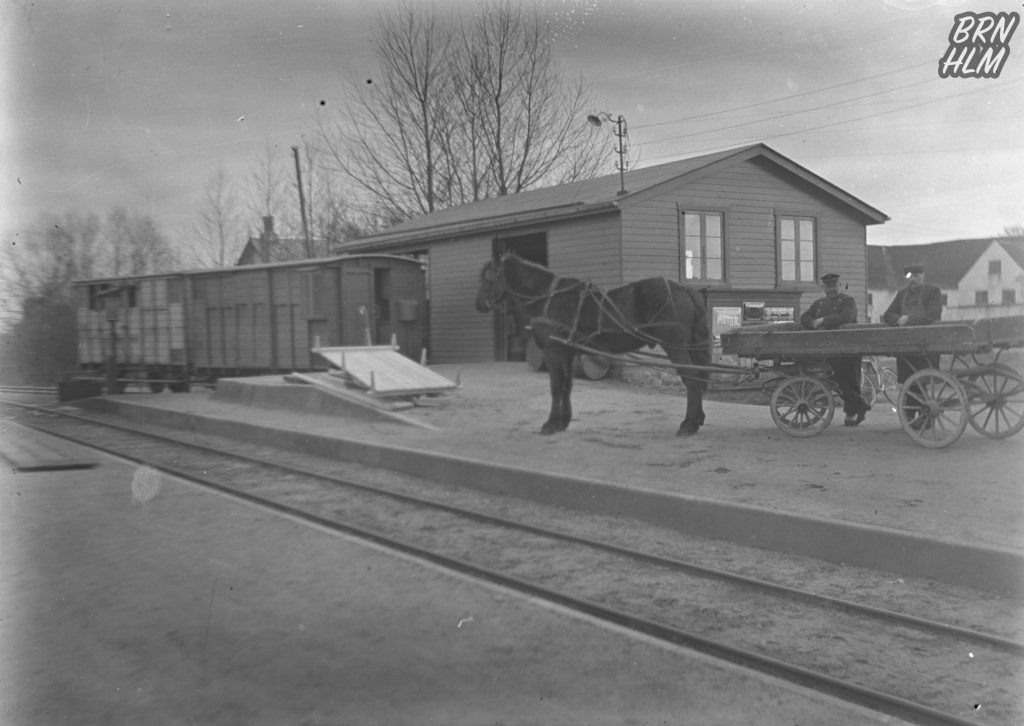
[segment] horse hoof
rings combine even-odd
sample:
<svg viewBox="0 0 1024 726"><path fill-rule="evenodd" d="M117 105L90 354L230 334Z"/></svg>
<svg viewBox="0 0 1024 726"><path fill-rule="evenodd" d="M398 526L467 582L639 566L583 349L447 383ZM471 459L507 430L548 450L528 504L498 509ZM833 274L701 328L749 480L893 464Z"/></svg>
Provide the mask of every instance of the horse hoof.
<svg viewBox="0 0 1024 726"><path fill-rule="evenodd" d="M546 424L540 429L539 433L546 436L554 434L558 430L554 427Z"/></svg>
<svg viewBox="0 0 1024 726"><path fill-rule="evenodd" d="M700 427L695 425L684 423L679 428L677 432L677 436L690 436L696 434Z"/></svg>

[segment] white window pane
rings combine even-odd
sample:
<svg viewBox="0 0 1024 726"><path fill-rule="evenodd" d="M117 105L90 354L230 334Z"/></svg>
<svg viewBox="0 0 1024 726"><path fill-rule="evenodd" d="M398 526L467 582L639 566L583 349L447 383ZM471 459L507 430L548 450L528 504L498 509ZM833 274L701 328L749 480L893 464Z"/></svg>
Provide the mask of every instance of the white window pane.
<svg viewBox="0 0 1024 726"><path fill-rule="evenodd" d="M791 281L796 279L796 266L794 261L784 259L781 264L781 276L783 280L789 280Z"/></svg>
<svg viewBox="0 0 1024 726"><path fill-rule="evenodd" d="M800 220L799 226L800 236L800 240L813 241L814 239L813 224L813 220Z"/></svg>
<svg viewBox="0 0 1024 726"><path fill-rule="evenodd" d="M800 280L805 281L810 281L814 279L814 267L813 262L805 261L801 261L800 266Z"/></svg>
<svg viewBox="0 0 1024 726"><path fill-rule="evenodd" d="M783 261L795 261L796 256L795 251L795 243L791 240L783 239L781 242L781 257Z"/></svg>
<svg viewBox="0 0 1024 726"><path fill-rule="evenodd" d="M687 235L693 235L700 236L700 215L698 214L684 213L684 233Z"/></svg>
<svg viewBox="0 0 1024 726"><path fill-rule="evenodd" d="M708 258L706 262L707 268L707 272L706 279L711 280L722 280L722 265L720 259L716 259Z"/></svg>
<svg viewBox="0 0 1024 726"><path fill-rule="evenodd" d="M801 262L813 262L814 256L814 246L812 241L807 241L801 238L800 247L800 258Z"/></svg>
<svg viewBox="0 0 1024 726"><path fill-rule="evenodd" d="M708 238L706 245L705 254L709 259L713 258L720 259L722 258L722 242L721 238Z"/></svg>
<svg viewBox="0 0 1024 726"><path fill-rule="evenodd" d="M721 219L720 215L714 214L706 216L706 233L708 237L721 237Z"/></svg>
<svg viewBox="0 0 1024 726"><path fill-rule="evenodd" d="M685 240L685 250L687 256L701 256L701 242L700 237L695 237L687 236Z"/></svg>
<svg viewBox="0 0 1024 726"><path fill-rule="evenodd" d="M695 271L695 267L694 260L691 256L687 256L684 262L684 279L696 279Z"/></svg>
<svg viewBox="0 0 1024 726"><path fill-rule="evenodd" d="M780 237L784 240L791 240L795 239L795 229L794 220L789 218L783 218L780 222Z"/></svg>

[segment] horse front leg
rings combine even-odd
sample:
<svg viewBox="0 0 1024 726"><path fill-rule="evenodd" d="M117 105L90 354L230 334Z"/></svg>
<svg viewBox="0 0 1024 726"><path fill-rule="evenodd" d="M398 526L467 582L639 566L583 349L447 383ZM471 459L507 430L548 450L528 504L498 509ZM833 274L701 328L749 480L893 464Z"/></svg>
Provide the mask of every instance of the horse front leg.
<svg viewBox="0 0 1024 726"><path fill-rule="evenodd" d="M705 420L702 404L703 394L705 386L705 382L689 378L683 378L687 393L687 400L686 415L677 432L677 436L687 436L696 434Z"/></svg>
<svg viewBox="0 0 1024 726"><path fill-rule="evenodd" d="M551 408L548 419L543 425L540 432L543 436L566 430L572 417L571 399L573 351L566 347L549 344L544 347L544 359L548 369L551 395Z"/></svg>
<svg viewBox="0 0 1024 726"><path fill-rule="evenodd" d="M702 375L688 369L679 369L679 375L686 389L687 404L685 417L677 431L677 436L689 436L697 433L705 420L705 415L703 411L703 393L706 384ZM671 350L668 355L674 363L681 365L692 365L696 362L691 354L685 350Z"/></svg>

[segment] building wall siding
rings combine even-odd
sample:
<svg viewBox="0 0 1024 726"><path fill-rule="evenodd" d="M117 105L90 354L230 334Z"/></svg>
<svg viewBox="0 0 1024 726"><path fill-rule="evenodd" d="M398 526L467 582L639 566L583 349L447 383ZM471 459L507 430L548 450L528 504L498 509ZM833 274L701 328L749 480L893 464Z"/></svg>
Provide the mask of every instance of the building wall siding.
<svg viewBox="0 0 1024 726"><path fill-rule="evenodd" d="M659 196L625 203L622 214L624 277L627 281L649 276L680 277L680 211L722 211L725 219L725 286L765 290L778 288L776 276L776 214L789 214L815 217L817 221L818 251L816 278L827 271L842 274L848 292L858 300L862 316L866 311L866 228L833 200L793 175L754 158L698 180L668 188ZM801 303L803 308L821 294L813 284L807 284Z"/></svg>
<svg viewBox="0 0 1024 726"><path fill-rule="evenodd" d="M554 225L548 231L549 267L559 275L586 279L604 287L614 287L623 283L621 253L619 244L620 228L617 214L607 214Z"/></svg>
<svg viewBox="0 0 1024 726"><path fill-rule="evenodd" d="M476 293L479 287L480 273L491 254L491 236L472 236L432 246L429 251L430 273L430 341L429 360L440 363L489 361L494 359L493 324L492 314L479 314L475 308Z"/></svg>

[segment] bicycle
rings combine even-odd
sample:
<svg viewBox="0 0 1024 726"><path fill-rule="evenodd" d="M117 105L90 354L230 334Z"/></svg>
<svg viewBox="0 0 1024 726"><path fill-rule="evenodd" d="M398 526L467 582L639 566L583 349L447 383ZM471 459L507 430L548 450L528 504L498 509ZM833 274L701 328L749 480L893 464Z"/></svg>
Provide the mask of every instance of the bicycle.
<svg viewBox="0 0 1024 726"><path fill-rule="evenodd" d="M899 395L899 385L896 372L891 368L883 365L877 356L865 357L862 362L861 379L861 395L869 405L874 405L881 393L891 404L895 405Z"/></svg>

